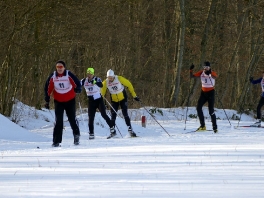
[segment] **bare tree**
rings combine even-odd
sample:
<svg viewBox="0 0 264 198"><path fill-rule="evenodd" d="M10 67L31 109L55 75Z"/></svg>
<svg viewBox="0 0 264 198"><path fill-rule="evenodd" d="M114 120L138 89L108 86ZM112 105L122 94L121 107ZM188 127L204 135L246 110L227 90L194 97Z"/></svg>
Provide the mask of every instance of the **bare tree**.
<svg viewBox="0 0 264 198"><path fill-rule="evenodd" d="M179 0L180 15L179 40L178 45L180 45L176 48L178 48L176 65L175 71L175 80L173 84L174 84L170 100L171 103L177 104L177 99L179 94L180 88L180 78L183 61L184 46L186 22L185 24L185 9L184 0Z"/></svg>

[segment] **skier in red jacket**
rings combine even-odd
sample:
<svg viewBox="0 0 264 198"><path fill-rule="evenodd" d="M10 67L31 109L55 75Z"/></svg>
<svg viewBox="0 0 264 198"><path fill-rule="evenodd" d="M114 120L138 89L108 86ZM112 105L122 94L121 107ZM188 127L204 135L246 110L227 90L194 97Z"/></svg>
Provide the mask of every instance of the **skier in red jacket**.
<svg viewBox="0 0 264 198"><path fill-rule="evenodd" d="M74 140L74 144L78 146L79 142L80 132L77 119L76 118L76 112L75 99L76 93L81 93L81 85L79 79L72 73L68 70L66 70L66 65L64 61L60 60L56 62L56 70L48 78L46 82L44 92L45 90L45 102L46 100L45 108L49 109L50 96L52 95L54 99L55 111L55 121L56 121L53 132L53 142L52 147L59 147L62 140L63 126L63 115L65 110L71 127L73 131Z"/></svg>

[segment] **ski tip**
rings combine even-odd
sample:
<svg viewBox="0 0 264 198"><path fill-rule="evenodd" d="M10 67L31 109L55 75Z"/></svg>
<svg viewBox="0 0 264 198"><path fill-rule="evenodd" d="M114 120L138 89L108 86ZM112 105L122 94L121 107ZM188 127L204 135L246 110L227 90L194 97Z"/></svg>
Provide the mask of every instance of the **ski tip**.
<svg viewBox="0 0 264 198"><path fill-rule="evenodd" d="M257 126L247 125L244 125L240 126L234 126L234 128L237 128L235 129L240 128L264 128L264 126Z"/></svg>

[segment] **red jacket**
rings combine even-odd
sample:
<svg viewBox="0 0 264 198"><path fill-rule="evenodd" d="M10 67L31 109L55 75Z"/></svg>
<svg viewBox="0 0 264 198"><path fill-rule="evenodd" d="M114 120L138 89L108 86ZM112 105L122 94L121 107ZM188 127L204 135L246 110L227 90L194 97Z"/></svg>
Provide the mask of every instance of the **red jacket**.
<svg viewBox="0 0 264 198"><path fill-rule="evenodd" d="M199 71L192 75L195 77L200 77L203 72L203 70ZM209 88L203 87L202 86L202 91L206 92L210 91L214 89L214 87ZM211 75L214 77L217 77L217 73L213 71L211 71Z"/></svg>
<svg viewBox="0 0 264 198"><path fill-rule="evenodd" d="M55 100L59 102L66 102L71 100L76 97L75 96L76 94L74 90L75 88L77 89L81 89L81 84L78 78L73 74L70 71L66 70L65 70L63 74L57 74L59 73L55 72L56 77L59 77L66 76L67 73L66 72L68 71L68 75L70 83L71 83L72 87L67 93L62 94L57 92L54 88L54 84L53 79L54 73L51 74L48 78L46 82L44 90L45 94L45 101L48 102L50 101L50 96L52 95L54 99Z"/></svg>

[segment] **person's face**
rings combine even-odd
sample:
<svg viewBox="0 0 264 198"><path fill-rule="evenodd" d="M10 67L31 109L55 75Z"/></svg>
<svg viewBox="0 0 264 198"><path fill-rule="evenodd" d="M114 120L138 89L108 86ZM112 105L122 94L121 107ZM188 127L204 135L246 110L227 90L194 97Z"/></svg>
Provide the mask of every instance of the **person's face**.
<svg viewBox="0 0 264 198"><path fill-rule="evenodd" d="M210 66L205 66L203 67L205 71L206 71L210 70Z"/></svg>
<svg viewBox="0 0 264 198"><path fill-rule="evenodd" d="M107 77L110 82L113 82L114 80L114 76L109 76Z"/></svg>
<svg viewBox="0 0 264 198"><path fill-rule="evenodd" d="M92 79L94 75L90 73L87 73L87 76L90 81Z"/></svg>
<svg viewBox="0 0 264 198"><path fill-rule="evenodd" d="M64 70L65 72L65 66L64 68L63 64L59 63L56 65L56 69L59 74L63 74Z"/></svg>

